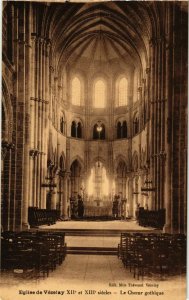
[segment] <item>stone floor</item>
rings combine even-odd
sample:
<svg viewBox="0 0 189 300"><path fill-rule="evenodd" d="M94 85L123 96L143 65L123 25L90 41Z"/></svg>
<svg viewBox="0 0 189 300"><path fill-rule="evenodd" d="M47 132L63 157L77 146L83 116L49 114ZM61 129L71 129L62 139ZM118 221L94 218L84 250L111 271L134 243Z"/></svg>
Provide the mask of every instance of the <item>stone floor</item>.
<svg viewBox="0 0 189 300"><path fill-rule="evenodd" d="M92 299L96 300L101 299L115 300L128 299L134 300L139 299L147 299L151 300L155 299L168 300L186 300L186 282L185 275L168 277L161 279L158 277L145 277L139 280L133 278L133 273L123 267L122 262L115 256L78 255L68 255L62 265L58 267L54 272L51 272L48 278L37 280L16 279L13 275L2 276L0 290L1 292L1 300L19 300L23 299L32 300L40 300L38 299L53 300L61 299L70 300L88 300ZM34 294L28 294L32 292Z"/></svg>
<svg viewBox="0 0 189 300"><path fill-rule="evenodd" d="M87 236L66 236L65 241L68 247L75 247L79 246L86 247L113 247L111 248L117 247L119 242L120 242L120 238L119 236L115 237L105 237L97 236L99 237Z"/></svg>
<svg viewBox="0 0 189 300"><path fill-rule="evenodd" d="M57 222L56 224L49 226L43 225L45 226L40 226L41 229L49 229L47 230L56 229L61 229L59 230L68 229L102 229L106 230L109 229L117 230L140 231L150 231L148 230L156 231L154 228L144 227L139 226L137 222L135 220L125 221L116 220L114 221L75 221ZM66 240L67 246L72 247L76 246L91 247L117 247L120 240L120 236L101 236L97 237L91 236L72 236L68 235L70 236L66 236Z"/></svg>
<svg viewBox="0 0 189 300"><path fill-rule="evenodd" d="M142 227L138 225L137 221L133 220L126 221L124 220L104 221L74 221L70 220L72 221L64 221L56 222L56 224L50 226L44 225L39 227L45 229L94 229L104 229L104 230L108 229L119 230L134 230L138 231L140 230L144 231L151 230L155 230L152 228L148 227Z"/></svg>

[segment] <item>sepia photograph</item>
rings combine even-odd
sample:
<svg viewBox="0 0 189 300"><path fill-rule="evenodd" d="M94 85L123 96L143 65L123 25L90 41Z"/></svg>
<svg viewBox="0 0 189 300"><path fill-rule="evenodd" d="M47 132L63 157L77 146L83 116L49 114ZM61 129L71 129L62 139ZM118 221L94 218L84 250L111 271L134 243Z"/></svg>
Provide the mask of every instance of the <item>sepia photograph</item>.
<svg viewBox="0 0 189 300"><path fill-rule="evenodd" d="M186 256L187 248L187 198L188 92L188 1L100 1L86 0L18 1L1 1L1 56L1 209L0 300L156 300L187 300Z"/></svg>

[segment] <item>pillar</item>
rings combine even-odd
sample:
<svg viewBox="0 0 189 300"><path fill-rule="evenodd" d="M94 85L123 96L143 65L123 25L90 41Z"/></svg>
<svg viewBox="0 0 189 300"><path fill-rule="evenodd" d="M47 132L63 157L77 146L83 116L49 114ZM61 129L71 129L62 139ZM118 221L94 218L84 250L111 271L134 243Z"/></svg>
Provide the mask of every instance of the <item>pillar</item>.
<svg viewBox="0 0 189 300"><path fill-rule="evenodd" d="M133 186L133 178L132 175L129 179L128 186L128 196L129 212L129 217L134 217L133 210L134 209L133 206L134 208L133 201L134 203Z"/></svg>
<svg viewBox="0 0 189 300"><path fill-rule="evenodd" d="M30 23L31 19L30 6L27 5L25 9L26 9L25 16L27 21L26 22L26 28L25 49L25 134L24 155L24 168L23 172L24 176L23 191L23 196L22 217L22 231L25 227L27 229L29 225L28 222L28 217L29 195L29 171L30 158L29 154L30 146L30 138L31 138L30 134L31 130L30 123L30 88L31 74L30 63L32 59L31 37L31 32Z"/></svg>
<svg viewBox="0 0 189 300"><path fill-rule="evenodd" d="M68 175L66 172L63 179L63 194L64 192L63 197L63 217L66 218L67 218L68 214L67 216L67 211L69 200L68 182Z"/></svg>
<svg viewBox="0 0 189 300"><path fill-rule="evenodd" d="M23 195L26 195L26 190L23 183L27 183L27 178L25 182L24 174L27 174L26 169L23 164L28 162L23 160L25 159L27 154L24 148L25 146L25 126L26 108L25 104L26 100L26 92L25 88L26 80L26 47L25 49L26 43L25 29L26 21L26 3L21 6L17 8L18 26L18 39L16 44L17 52L17 60L16 64L17 80L15 85L16 93L16 99L17 125L16 132L17 136L16 143L16 157L15 166L17 173L21 175L15 177L15 184L16 188L15 193L15 201L14 205L15 209L14 214L15 217L14 230L21 230L23 221L25 224L26 216L25 214L26 204L24 201Z"/></svg>
<svg viewBox="0 0 189 300"><path fill-rule="evenodd" d="M166 59L166 97L167 101L165 107L165 149L166 153L165 168L165 182L164 184L166 188L164 190L164 206L166 210L166 222L164 228L164 232L171 233L172 231L172 175L171 177L172 171L171 173L172 165L172 149L171 144L172 140L171 125L172 103L172 88L171 84L172 84L171 80L172 74L172 50L173 52L172 45L172 29L169 28L167 33L169 41L169 44L167 44ZM168 24L172 24L172 13L170 9L171 8L167 8L166 12L166 21Z"/></svg>

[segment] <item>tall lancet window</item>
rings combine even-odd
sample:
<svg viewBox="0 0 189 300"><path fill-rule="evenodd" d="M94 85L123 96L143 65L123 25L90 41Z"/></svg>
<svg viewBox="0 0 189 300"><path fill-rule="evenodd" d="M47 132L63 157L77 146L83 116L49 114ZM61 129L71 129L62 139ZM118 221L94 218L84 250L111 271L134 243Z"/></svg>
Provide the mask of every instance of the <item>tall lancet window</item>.
<svg viewBox="0 0 189 300"><path fill-rule="evenodd" d="M126 106L127 104L127 97L128 83L126 78L124 77L119 81L118 88L118 106Z"/></svg>
<svg viewBox="0 0 189 300"><path fill-rule="evenodd" d="M72 104L75 105L80 106L81 104L81 83L78 77L74 77L72 81L71 88L71 96Z"/></svg>
<svg viewBox="0 0 189 300"><path fill-rule="evenodd" d="M105 99L106 97L106 91L105 82L104 84L103 80L99 80L95 83L94 94L95 92L94 99L94 107L97 108L104 108L106 103Z"/></svg>

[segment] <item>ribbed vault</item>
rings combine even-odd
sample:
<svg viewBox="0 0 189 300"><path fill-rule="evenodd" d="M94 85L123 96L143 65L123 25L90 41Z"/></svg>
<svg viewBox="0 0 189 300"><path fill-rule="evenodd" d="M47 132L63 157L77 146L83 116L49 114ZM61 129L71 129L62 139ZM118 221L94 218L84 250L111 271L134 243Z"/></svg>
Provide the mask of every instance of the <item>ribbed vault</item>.
<svg viewBox="0 0 189 300"><path fill-rule="evenodd" d="M50 4L43 9L43 15L41 19L41 28L38 28L44 36L51 39L54 53L56 53L57 65L62 70L68 63L75 67L84 61L87 69L93 64L103 63L110 63L114 60L118 60L124 64L129 62L133 67L147 65L148 63L149 41L154 35L158 35L159 29L153 24L160 24L154 21L159 18L160 13L156 4L137 2L117 2L91 3L68 3Z"/></svg>

